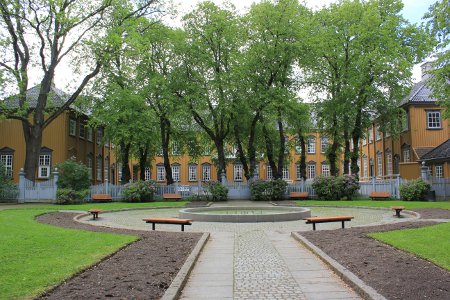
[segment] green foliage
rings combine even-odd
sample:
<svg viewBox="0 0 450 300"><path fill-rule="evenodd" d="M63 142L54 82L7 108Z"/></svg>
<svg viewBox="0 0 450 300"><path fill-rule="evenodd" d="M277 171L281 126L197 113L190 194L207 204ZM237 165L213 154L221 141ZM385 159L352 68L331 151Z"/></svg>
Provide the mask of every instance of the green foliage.
<svg viewBox="0 0 450 300"><path fill-rule="evenodd" d="M273 201L282 200L286 190L287 182L281 179L277 179L270 181L265 181L259 180L255 181L250 185L251 195L252 200L261 201Z"/></svg>
<svg viewBox="0 0 450 300"><path fill-rule="evenodd" d="M339 200L343 197L345 197L350 201L354 195L359 188L359 185L354 176L345 175L340 177L336 176L329 176L327 177L323 176L319 176L314 179L312 186L317 195L319 199L324 200Z"/></svg>
<svg viewBox="0 0 450 300"><path fill-rule="evenodd" d="M153 181L143 181L139 180L134 182L127 184L125 188L123 189L124 201L129 202L150 202L155 201L154 196L156 188L156 183Z"/></svg>
<svg viewBox="0 0 450 300"><path fill-rule="evenodd" d="M218 182L208 182L207 185L208 190L211 194L212 198L212 201L223 201L227 200L228 190L228 188L217 181Z"/></svg>
<svg viewBox="0 0 450 300"><path fill-rule="evenodd" d="M59 172L57 196L57 204L69 204L78 203L82 202L89 193L90 182L89 177L89 169L83 164L77 162L73 160L68 160L57 165Z"/></svg>
<svg viewBox="0 0 450 300"><path fill-rule="evenodd" d="M137 239L137 237L81 230L67 229L41 224L34 219L39 215L51 211L47 209L34 209L20 209L0 211L0 234L1 238L0 249L0 299L33 299L39 294L59 284L84 269L96 263L106 256L116 251L127 244ZM52 209L59 209L62 207L54 205ZM32 248L34 255L29 255Z"/></svg>
<svg viewBox="0 0 450 300"><path fill-rule="evenodd" d="M417 179L419 180L414 180L400 186L400 191L401 199L405 201L425 201L427 195L431 189L431 185L421 179Z"/></svg>
<svg viewBox="0 0 450 300"><path fill-rule="evenodd" d="M12 181L10 177L6 176L6 171L4 166L2 162L0 160L0 201L7 201L14 200L16 199L18 195L18 191L17 187Z"/></svg>

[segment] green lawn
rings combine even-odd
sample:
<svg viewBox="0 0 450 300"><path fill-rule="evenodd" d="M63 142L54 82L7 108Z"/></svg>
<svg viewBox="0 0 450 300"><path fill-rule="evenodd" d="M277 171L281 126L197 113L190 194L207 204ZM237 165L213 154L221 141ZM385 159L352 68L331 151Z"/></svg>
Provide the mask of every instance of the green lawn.
<svg viewBox="0 0 450 300"><path fill-rule="evenodd" d="M414 254L430 261L450 271L450 222L422 228L391 231L390 232L374 233L370 234L370 236L395 247Z"/></svg>
<svg viewBox="0 0 450 300"><path fill-rule="evenodd" d="M450 210L450 201L438 202L425 202L411 201L389 200L377 201L371 200L363 200L341 201L315 200L300 200L295 202L304 206L310 205L322 205L345 206L356 206L379 207L384 207L388 208L391 206L396 206L398 205L403 206L407 209L422 208L437 208L446 209Z"/></svg>
<svg viewBox="0 0 450 300"><path fill-rule="evenodd" d="M38 215L48 211L48 209L8 209L0 212L0 299L30 298L57 284L73 274L93 264L109 254L138 238L138 237L59 228L38 223L33 219Z"/></svg>

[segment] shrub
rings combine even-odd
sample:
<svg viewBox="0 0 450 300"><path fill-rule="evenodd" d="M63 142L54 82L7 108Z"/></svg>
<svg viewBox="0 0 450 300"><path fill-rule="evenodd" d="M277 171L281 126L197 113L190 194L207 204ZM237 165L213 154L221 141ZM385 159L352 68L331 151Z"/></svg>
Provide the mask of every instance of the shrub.
<svg viewBox="0 0 450 300"><path fill-rule="evenodd" d="M4 166L2 162L0 160L0 201L14 201L17 199L19 191L18 192L17 186L12 182L11 178L6 176L6 171Z"/></svg>
<svg viewBox="0 0 450 300"><path fill-rule="evenodd" d="M156 188L156 183L153 181L139 181L141 180L127 184L123 190L124 201L129 202L150 202L155 201L154 196Z"/></svg>
<svg viewBox="0 0 450 300"><path fill-rule="evenodd" d="M421 179L417 179L419 180L414 180L405 184L401 185L400 189L400 193L402 200L407 201L425 201L426 199L427 194L429 193L431 189L431 185Z"/></svg>
<svg viewBox="0 0 450 300"><path fill-rule="evenodd" d="M84 201L84 199L89 193L90 182L89 177L89 169L83 164L77 162L73 160L67 160L57 166L59 172L57 196L57 203L61 204L80 203Z"/></svg>
<svg viewBox="0 0 450 300"><path fill-rule="evenodd" d="M208 182L207 185L209 191L212 197L212 201L223 201L227 200L228 190L228 188L220 183L221 182Z"/></svg>
<svg viewBox="0 0 450 300"><path fill-rule="evenodd" d="M281 179L275 179L277 180L267 181L258 180L251 183L250 187L252 200L261 201L267 201L274 200L272 201L282 200L286 190L287 182Z"/></svg>
<svg viewBox="0 0 450 300"><path fill-rule="evenodd" d="M312 186L316 193L319 199L324 200L339 200L343 197L345 197L350 201L360 187L354 176L350 175L345 175L341 177L331 176L326 177L324 176L319 176L314 178Z"/></svg>

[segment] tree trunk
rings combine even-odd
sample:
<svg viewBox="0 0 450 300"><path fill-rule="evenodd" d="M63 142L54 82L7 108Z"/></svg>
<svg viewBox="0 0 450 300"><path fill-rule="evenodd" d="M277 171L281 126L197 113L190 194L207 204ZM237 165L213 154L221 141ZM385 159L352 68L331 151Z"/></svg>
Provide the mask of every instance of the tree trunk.
<svg viewBox="0 0 450 300"><path fill-rule="evenodd" d="M330 166L330 172L331 176L338 176L339 171L337 165L338 156L338 152L340 145L338 141L337 121L337 117L336 113L334 113L333 120L333 128L334 128L332 136L333 140L333 142L331 146L327 152L327 156Z"/></svg>
<svg viewBox="0 0 450 300"><path fill-rule="evenodd" d="M359 155L359 142L360 138L362 135L362 111L358 109L355 119L354 130L353 128L352 134L353 146L354 146L351 158L351 170L352 174L358 177L358 174L360 169L358 165Z"/></svg>
<svg viewBox="0 0 450 300"><path fill-rule="evenodd" d="M119 181L123 184L127 184L130 180L131 178L131 174L129 164L129 154L131 146L131 143L125 144L125 142L120 142L120 155L122 166L122 176Z"/></svg>
<svg viewBox="0 0 450 300"><path fill-rule="evenodd" d="M303 180L306 180L307 176L306 175L306 142L304 137L301 132L298 133L300 144L301 149L300 166L300 175Z"/></svg>
<svg viewBox="0 0 450 300"><path fill-rule="evenodd" d="M22 125L25 139L26 149L26 155L24 168L25 176L28 179L35 182L37 171L40 151L42 143L42 136L43 130L40 126L36 125L32 126L26 121L22 121Z"/></svg>
<svg viewBox="0 0 450 300"><path fill-rule="evenodd" d="M350 143L350 139L348 130L345 130L344 133L344 140L345 144L344 155L344 159L343 174L350 174L350 160L351 156Z"/></svg>
<svg viewBox="0 0 450 300"><path fill-rule="evenodd" d="M278 174L278 170L276 164L274 160L273 147L272 142L270 139L270 137L266 127L264 123L263 126L263 133L265 141L266 151L268 161L270 166L272 170L273 179L279 179Z"/></svg>
<svg viewBox="0 0 450 300"><path fill-rule="evenodd" d="M219 137L214 140L218 155L218 162L217 177L219 182L221 179L221 175L222 171L225 172L226 172L226 162L224 146L224 140L221 138Z"/></svg>
<svg viewBox="0 0 450 300"><path fill-rule="evenodd" d="M145 181L145 171L147 163L148 153L149 146L148 143L145 147L141 147L139 150L139 155L140 155L139 159L140 175L140 180Z"/></svg>
<svg viewBox="0 0 450 300"><path fill-rule="evenodd" d="M162 115L161 114L160 119L160 120L161 143L163 152L163 158L166 176L166 181L168 186L174 183L174 179L173 179L169 156L170 131L170 127L171 125L169 120Z"/></svg>
<svg viewBox="0 0 450 300"><path fill-rule="evenodd" d="M278 129L279 131L279 145L278 162L277 179L282 179L283 177L283 173L282 175L284 165L285 153L285 139L284 130L281 118L281 112L279 111Z"/></svg>
<svg viewBox="0 0 450 300"><path fill-rule="evenodd" d="M250 178L250 174L249 167L247 161L247 159L243 150L243 147L239 132L239 128L237 124L237 122L235 122L234 127L234 132L235 140L238 150L238 157L243 167L243 169L244 175L247 180L247 182Z"/></svg>

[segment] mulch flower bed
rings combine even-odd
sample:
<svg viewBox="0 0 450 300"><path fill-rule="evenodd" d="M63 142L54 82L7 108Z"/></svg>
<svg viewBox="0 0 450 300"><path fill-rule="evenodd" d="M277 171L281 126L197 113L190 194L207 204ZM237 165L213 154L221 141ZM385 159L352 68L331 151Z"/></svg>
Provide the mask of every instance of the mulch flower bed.
<svg viewBox="0 0 450 300"><path fill-rule="evenodd" d="M118 299L160 299L175 277L201 236L200 233L174 232L142 231L118 229L86 225L72 220L76 214L57 212L39 216L37 221L62 227L133 235L140 236L140 240L131 244L94 266L69 279L54 289L37 298L40 299L103 299L107 298Z"/></svg>
<svg viewBox="0 0 450 300"><path fill-rule="evenodd" d="M129 245L93 267L80 273L37 299L102 299L106 298L123 299L159 299L164 293L200 238L202 234L183 232L139 231L92 226L74 221L74 213L58 212L39 216L37 221L57 226L96 231L127 234L141 236L140 240ZM431 221L421 222L408 222L376 226L348 228L344 230L325 230L300 233L330 256L354 273L367 284L389 299L450 299L450 272L422 259L367 237L367 233L400 229L415 228L437 224ZM450 211L439 209L415 209L424 219L450 219Z"/></svg>
<svg viewBox="0 0 450 300"><path fill-rule="evenodd" d="M425 260L382 243L367 236L368 233L420 227L435 225L436 222L424 221L422 222L409 222L376 226L350 228L343 230L329 230L305 232L298 232L303 236L356 275L367 284L388 299L450 299L450 272ZM423 218L434 219L450 219L450 211L438 209L415 209Z"/></svg>

